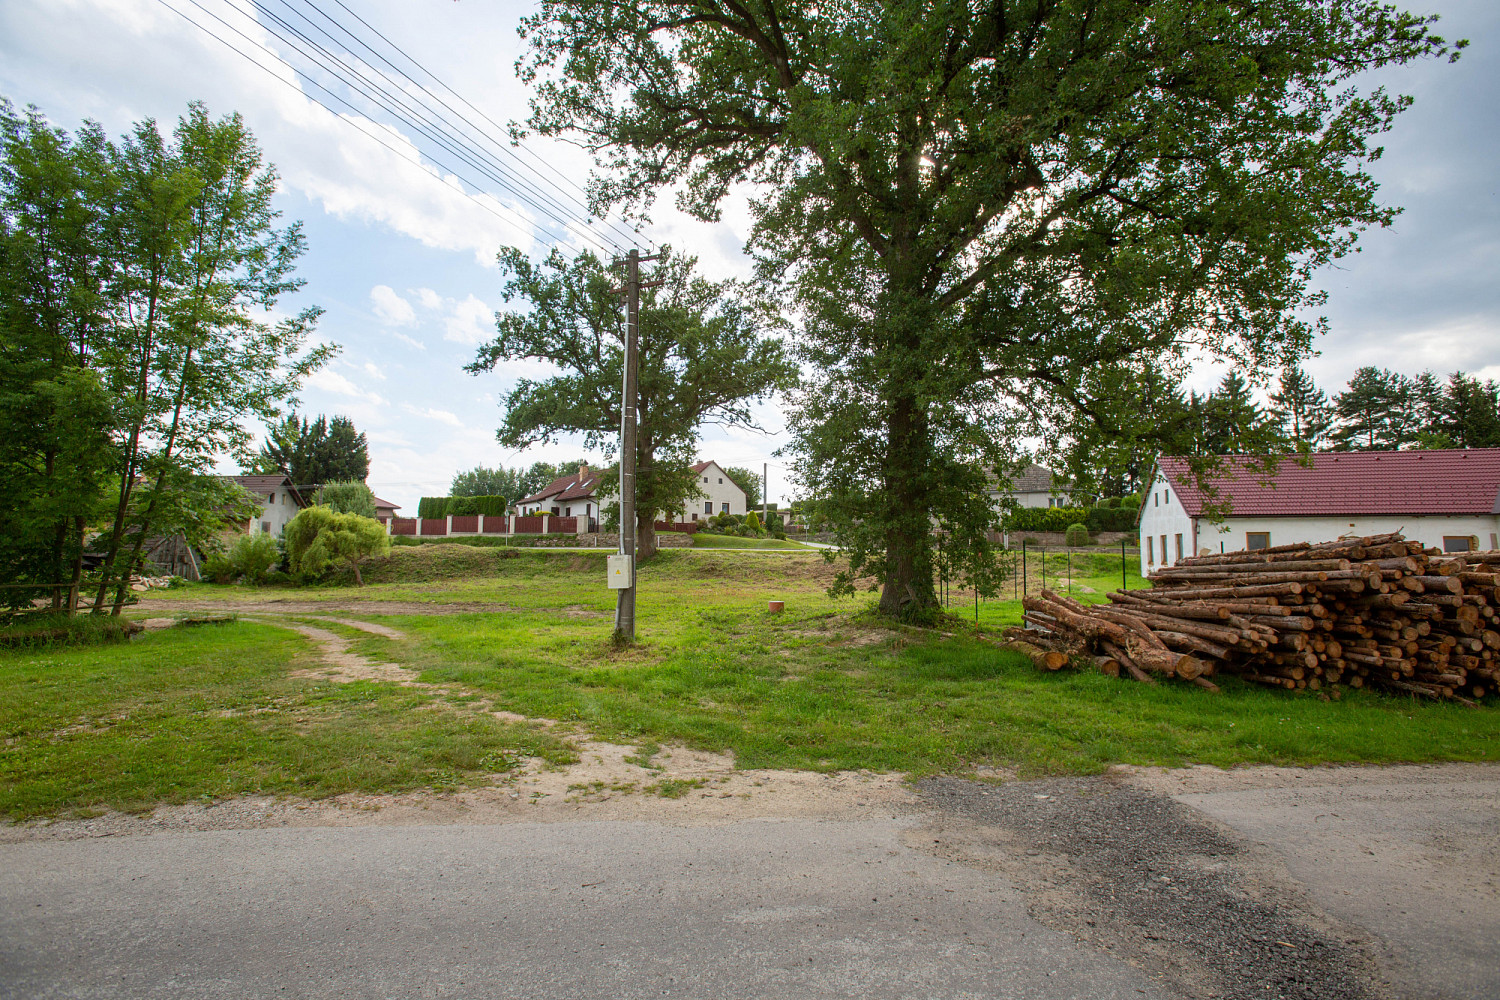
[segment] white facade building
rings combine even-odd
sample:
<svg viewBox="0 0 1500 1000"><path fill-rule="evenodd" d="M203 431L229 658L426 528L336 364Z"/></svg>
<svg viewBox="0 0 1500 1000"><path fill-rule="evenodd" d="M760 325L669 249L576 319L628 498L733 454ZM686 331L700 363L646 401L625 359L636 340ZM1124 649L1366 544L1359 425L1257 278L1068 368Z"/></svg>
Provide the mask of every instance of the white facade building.
<svg viewBox="0 0 1500 1000"><path fill-rule="evenodd" d="M692 466L699 480L698 487L705 496L685 503L684 508L676 520L686 522L705 520L709 517L724 513L743 515L747 513L747 497L744 491L730 479L716 462L709 460Z"/></svg>
<svg viewBox="0 0 1500 1000"><path fill-rule="evenodd" d="M585 465L574 475L558 479L539 492L516 502L515 508L520 515L548 513L555 515L588 517L596 520L619 501L613 494L598 494L599 476ZM747 497L743 490L733 482L714 461L705 461L692 466L704 497L685 502L682 510L671 514L670 519L679 522L699 521L721 513L744 515L747 511Z"/></svg>
<svg viewBox="0 0 1500 1000"><path fill-rule="evenodd" d="M247 533L280 536L285 526L307 504L288 477L279 475L246 475L226 477L257 497L262 502L262 509L258 516L251 518L246 527Z"/></svg>
<svg viewBox="0 0 1500 1000"><path fill-rule="evenodd" d="M1200 491L1183 457L1159 457L1153 480L1145 492L1139 518L1142 575L1192 555L1249 550L1303 542L1313 543L1397 531L1424 545L1450 551L1500 548L1500 448L1390 452L1321 453L1313 455L1311 468L1284 459L1270 483L1261 483L1262 471L1231 459L1228 471L1209 480L1219 494L1214 502L1228 509L1219 523L1208 517L1210 498Z"/></svg>
<svg viewBox="0 0 1500 1000"><path fill-rule="evenodd" d="M995 481L989 492L994 508L1003 512L1006 508L1006 501L1013 500L1019 508L1043 508L1069 506L1069 498L1067 492L1051 471L1034 464L1029 464L1009 481Z"/></svg>

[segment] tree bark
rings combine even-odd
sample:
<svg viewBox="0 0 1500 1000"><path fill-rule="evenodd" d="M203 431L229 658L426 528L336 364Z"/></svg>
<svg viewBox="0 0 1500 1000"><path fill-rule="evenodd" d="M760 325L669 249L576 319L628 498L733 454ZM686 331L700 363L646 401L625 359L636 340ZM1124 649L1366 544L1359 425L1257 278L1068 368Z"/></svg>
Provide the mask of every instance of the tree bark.
<svg viewBox="0 0 1500 1000"><path fill-rule="evenodd" d="M893 402L887 453L885 480L889 526L886 531L885 571L879 606L881 614L906 619L920 619L939 606L932 573L931 536L924 490L920 485L926 447L926 421L917 399L903 395Z"/></svg>

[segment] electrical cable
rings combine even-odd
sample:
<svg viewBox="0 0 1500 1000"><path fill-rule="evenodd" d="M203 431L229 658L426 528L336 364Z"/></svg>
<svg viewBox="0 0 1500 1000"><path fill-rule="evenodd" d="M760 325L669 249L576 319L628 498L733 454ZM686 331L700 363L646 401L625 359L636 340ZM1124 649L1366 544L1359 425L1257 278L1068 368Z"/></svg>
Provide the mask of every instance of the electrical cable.
<svg viewBox="0 0 1500 1000"><path fill-rule="evenodd" d="M358 64L353 65L267 7L259 0L251 0L252 5L264 16L315 49L321 55L314 55L273 27L261 26L346 85L510 191L534 210L566 228L572 224L574 215L589 215L586 206L569 205L546 193L472 141L470 136L436 110L420 102L387 74L351 53L348 57ZM333 44L338 45L337 40L286 0L280 0L281 4ZM623 248L608 234L591 228L587 231L596 234L613 252L623 252ZM396 89L390 89L360 70L361 65ZM358 79L358 85L329 63ZM424 90L420 93L428 98L434 96Z"/></svg>
<svg viewBox="0 0 1500 1000"><path fill-rule="evenodd" d="M578 204L591 219L595 214L589 208L586 191L529 148L518 144L516 147L577 192L577 196L569 195L556 183L544 177L536 167L526 164L515 150L490 136L484 129L389 59L322 9L312 0L302 0L306 5L360 46L455 115L502 154L515 160L518 168L530 171L538 183L545 184L570 203ZM357 21L415 67L419 71L501 133L506 129L460 94L339 0L333 0ZM599 220L611 228L615 235L631 243L643 240L655 251L657 244L636 227L611 220L606 212ZM290 0L279 0L283 6L292 7ZM306 21L312 22L299 12Z"/></svg>
<svg viewBox="0 0 1500 1000"><path fill-rule="evenodd" d="M497 130L504 132L505 128L439 78L421 63L340 0L333 0L338 6L418 69L423 74L467 106ZM554 166L525 146L518 146L519 149L576 191L583 197L583 204L587 205L587 192L573 180L564 175ZM622 220L621 224L634 236L645 240L654 253L658 245L651 238L640 231L639 227L629 225ZM399 68L392 66L415 85L422 85ZM313 9L319 10L311 0L305 0Z"/></svg>

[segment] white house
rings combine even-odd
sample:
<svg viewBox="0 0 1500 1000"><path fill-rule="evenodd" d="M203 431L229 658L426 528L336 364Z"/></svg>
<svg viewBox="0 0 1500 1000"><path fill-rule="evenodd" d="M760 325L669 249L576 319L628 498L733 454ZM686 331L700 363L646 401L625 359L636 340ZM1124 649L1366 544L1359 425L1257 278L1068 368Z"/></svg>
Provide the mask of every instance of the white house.
<svg viewBox="0 0 1500 1000"><path fill-rule="evenodd" d="M1041 508L1068 506L1067 492L1051 471L1034 464L1028 464L1015 476L1009 480L993 479L989 494L996 511L1003 509L1006 501L1013 499L1018 507Z"/></svg>
<svg viewBox="0 0 1500 1000"><path fill-rule="evenodd" d="M1487 449L1320 453L1312 455L1310 468L1288 457L1268 481L1259 467L1229 456L1224 470L1207 481L1219 495L1211 497L1198 487L1184 457L1160 456L1140 510L1141 573L1172 565L1187 556L1400 531L1408 538L1447 551L1500 548L1500 448ZM1209 518L1209 503L1228 508L1220 524Z"/></svg>
<svg viewBox="0 0 1500 1000"><path fill-rule="evenodd" d="M262 533L279 537L286 524L308 503L288 477L277 474L232 476L227 478L257 497L262 502L262 508L258 516L251 518L246 526L247 533Z"/></svg>
<svg viewBox="0 0 1500 1000"><path fill-rule="evenodd" d="M517 501L515 505L518 514L525 516L543 513L564 516L577 516L598 519L602 507L606 509L616 502L615 496L598 494L600 476L584 465L575 474L555 480L537 493ZM714 461L696 463L691 469L700 481L698 485L705 497L685 502L682 510L673 514L672 519L679 522L698 521L719 513L745 514L747 510L747 496Z"/></svg>

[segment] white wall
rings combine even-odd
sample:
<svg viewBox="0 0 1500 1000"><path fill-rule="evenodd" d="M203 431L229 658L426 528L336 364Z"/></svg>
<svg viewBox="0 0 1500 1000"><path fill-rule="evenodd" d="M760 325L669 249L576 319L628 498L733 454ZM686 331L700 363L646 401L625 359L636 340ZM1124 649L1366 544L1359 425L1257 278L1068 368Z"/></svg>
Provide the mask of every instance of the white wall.
<svg viewBox="0 0 1500 1000"><path fill-rule="evenodd" d="M1143 576L1162 565L1174 565L1178 558L1178 541L1180 537L1181 557L1193 555L1193 520L1187 513L1170 483L1158 472L1157 477L1145 492L1139 524L1140 540L1140 570ZM1163 539L1165 539L1165 562L1163 558Z"/></svg>
<svg viewBox="0 0 1500 1000"><path fill-rule="evenodd" d="M259 498L263 504L261 513L250 521L249 533L253 534L265 532L273 536L280 536L285 526L300 510L290 491L278 487L272 494L274 502L267 502L267 494L260 494ZM265 525L269 525L268 532Z"/></svg>
<svg viewBox="0 0 1500 1000"><path fill-rule="evenodd" d="M1007 500L1013 498L1018 507L1027 508L1047 508L1053 506L1068 506L1066 496L1042 491L1007 493L996 491L990 494L994 508L999 514L1005 511L1004 505Z"/></svg>
<svg viewBox="0 0 1500 1000"><path fill-rule="evenodd" d="M1473 536L1480 549L1500 548L1500 515L1419 516L1355 515L1333 516L1228 517L1218 525L1205 518L1190 518L1170 484L1160 474L1146 492L1140 520L1141 551L1140 562L1142 574L1177 563L1177 537L1182 536L1182 556L1246 550L1248 532L1268 532L1270 546L1331 541L1351 535L1361 536L1400 531L1407 539L1421 542L1424 546L1442 548L1444 536ZM1166 544L1166 560L1162 556L1163 536Z"/></svg>
<svg viewBox="0 0 1500 1000"><path fill-rule="evenodd" d="M706 505L712 502L712 514L716 515L727 511L732 514L743 515L747 513L747 496L724 472L716 463L710 463L698 476L697 486L706 496L685 503L682 513L678 519L691 522L697 513L697 520L704 520L710 515L705 512Z"/></svg>

